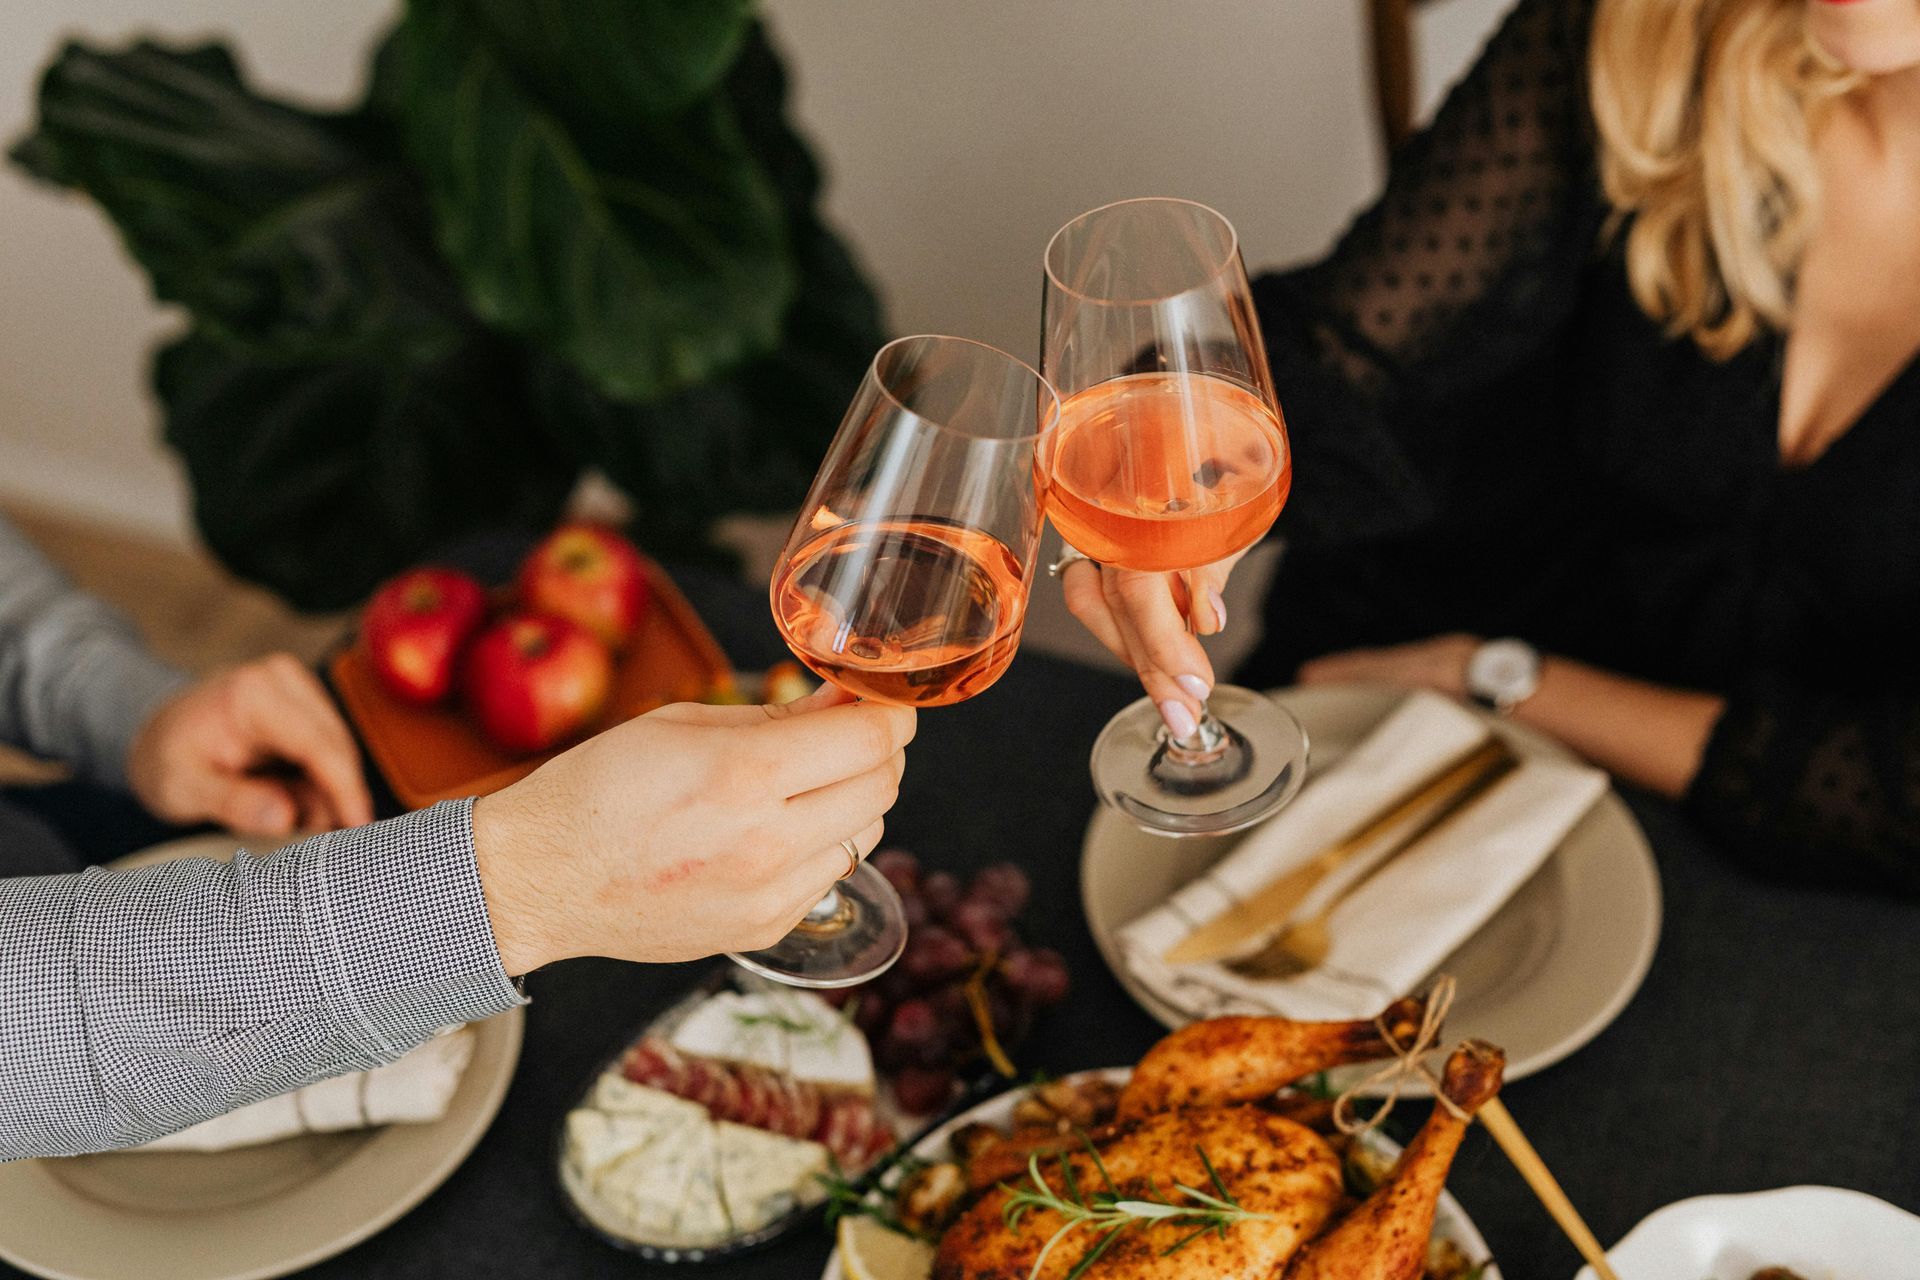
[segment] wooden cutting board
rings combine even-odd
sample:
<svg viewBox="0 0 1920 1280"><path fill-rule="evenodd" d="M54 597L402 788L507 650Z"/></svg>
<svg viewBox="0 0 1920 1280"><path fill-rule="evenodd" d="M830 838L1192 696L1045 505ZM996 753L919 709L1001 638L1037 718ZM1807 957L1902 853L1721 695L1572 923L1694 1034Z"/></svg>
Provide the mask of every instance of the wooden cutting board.
<svg viewBox="0 0 1920 1280"><path fill-rule="evenodd" d="M336 693L372 760L400 803L408 809L423 808L447 799L488 794L522 778L571 743L548 752L524 756L507 752L488 741L456 704L426 709L402 703L387 693L357 645L351 645L334 655L328 667ZM657 563L642 558L652 592L650 608L634 641L617 661L609 706L584 737L670 702L697 700L734 674L724 654L688 601Z"/></svg>

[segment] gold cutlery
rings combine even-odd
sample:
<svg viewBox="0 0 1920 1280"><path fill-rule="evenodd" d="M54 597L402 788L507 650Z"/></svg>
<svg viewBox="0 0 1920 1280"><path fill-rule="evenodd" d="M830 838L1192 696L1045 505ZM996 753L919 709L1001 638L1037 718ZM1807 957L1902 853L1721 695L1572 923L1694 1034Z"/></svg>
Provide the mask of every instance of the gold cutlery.
<svg viewBox="0 0 1920 1280"><path fill-rule="evenodd" d="M1394 853L1432 828L1433 822L1419 820L1424 812L1444 809L1447 802L1492 770L1512 761L1511 751L1499 738L1493 737L1436 768L1351 833L1334 842L1302 866L1284 874L1171 946L1164 954L1164 962L1175 965L1200 963L1228 957L1267 937L1285 924L1287 917L1324 879L1395 831L1406 826L1406 834L1395 844Z"/></svg>
<svg viewBox="0 0 1920 1280"><path fill-rule="evenodd" d="M1481 1105L1476 1117L1498 1144L1576 1249L1601 1280L1619 1280L1601 1246L1556 1179L1499 1098L1495 1096Z"/></svg>
<svg viewBox="0 0 1920 1280"><path fill-rule="evenodd" d="M1478 802L1518 766L1518 760L1503 748L1500 753L1479 763L1475 772L1465 775L1458 788L1443 796L1418 823L1404 833L1367 871L1335 894L1312 917L1286 924L1279 934L1253 955L1228 962L1228 967L1241 975L1258 980L1286 978L1311 970L1323 964L1332 946L1327 924L1336 909L1405 853Z"/></svg>

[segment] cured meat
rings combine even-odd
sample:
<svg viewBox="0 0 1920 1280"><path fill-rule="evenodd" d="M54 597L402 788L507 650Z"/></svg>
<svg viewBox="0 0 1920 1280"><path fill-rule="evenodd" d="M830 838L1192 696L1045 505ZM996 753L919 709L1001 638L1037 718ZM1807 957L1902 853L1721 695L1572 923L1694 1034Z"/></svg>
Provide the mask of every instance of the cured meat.
<svg viewBox="0 0 1920 1280"><path fill-rule="evenodd" d="M870 1098L860 1094L827 1090L768 1068L704 1058L682 1052L660 1038L648 1037L634 1043L621 1064L621 1073L633 1083L665 1092L702 1105L714 1118L798 1139L811 1139L827 1147L845 1172L863 1171L895 1141L875 1112Z"/></svg>

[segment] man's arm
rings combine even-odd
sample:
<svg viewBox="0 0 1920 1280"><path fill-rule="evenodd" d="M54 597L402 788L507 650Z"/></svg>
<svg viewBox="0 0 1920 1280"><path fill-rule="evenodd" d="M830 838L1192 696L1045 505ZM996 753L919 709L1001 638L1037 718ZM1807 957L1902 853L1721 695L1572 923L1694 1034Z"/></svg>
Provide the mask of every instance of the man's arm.
<svg viewBox="0 0 1920 1280"><path fill-rule="evenodd" d="M185 684L185 676L150 655L125 617L100 601L76 589L13 528L0 519L0 740L70 764L94 780L122 786L132 737L158 707Z"/></svg>
<svg viewBox="0 0 1920 1280"><path fill-rule="evenodd" d="M446 1026L489 1016L522 1002L501 965L474 856L470 801L459 801L360 829L324 835L262 858L239 853L230 865L199 859L130 871L0 880L0 1160L79 1153L136 1144L313 1080L391 1061Z"/></svg>

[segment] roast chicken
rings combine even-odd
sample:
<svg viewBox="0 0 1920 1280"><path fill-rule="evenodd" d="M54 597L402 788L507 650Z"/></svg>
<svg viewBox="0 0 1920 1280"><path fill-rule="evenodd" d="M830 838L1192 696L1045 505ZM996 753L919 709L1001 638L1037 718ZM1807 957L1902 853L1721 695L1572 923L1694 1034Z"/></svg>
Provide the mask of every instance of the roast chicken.
<svg viewBox="0 0 1920 1280"><path fill-rule="evenodd" d="M1109 1177L1120 1197L1164 1201L1175 1184L1207 1189L1217 1177L1241 1208L1262 1216L1199 1235L1173 1253L1167 1251L1195 1231L1190 1221L1144 1222L1115 1236L1086 1275L1096 1280L1420 1280L1437 1202L1468 1121L1439 1105L1378 1188L1357 1206L1344 1193L1341 1161L1326 1138L1301 1121L1311 1104L1277 1091L1327 1068L1391 1056L1379 1027L1410 1044L1425 1010L1418 1000L1391 1006L1378 1020L1305 1024L1276 1018L1223 1018L1193 1024L1164 1038L1140 1063L1121 1094L1114 1122L1095 1130L983 1154L994 1181L968 1171L980 1196L941 1234L931 1280L1028 1280L1046 1243L1065 1222L1052 1208L1029 1209L1012 1227L1004 1220L1011 1184L1031 1187L1034 1168L1052 1191L1068 1196L1069 1169L1075 1188L1102 1187ZM1492 1046L1468 1041L1445 1064L1441 1088L1461 1114L1468 1117L1499 1090L1504 1056ZM1064 1235L1047 1255L1036 1280L1062 1280L1103 1237L1081 1228Z"/></svg>

